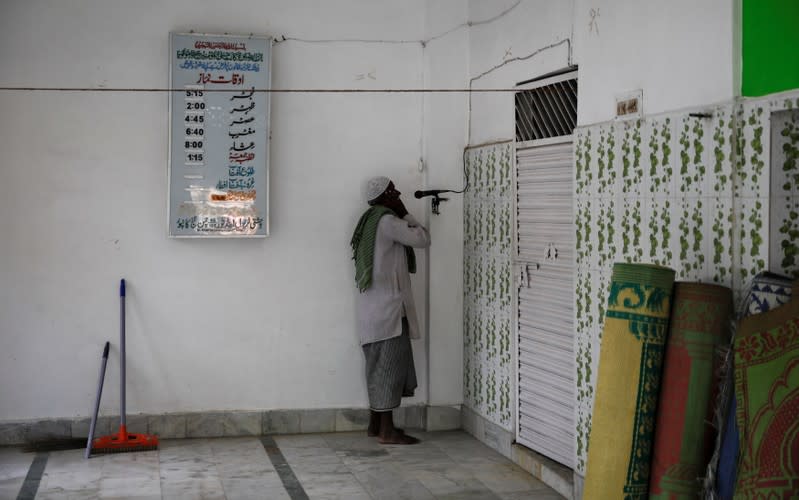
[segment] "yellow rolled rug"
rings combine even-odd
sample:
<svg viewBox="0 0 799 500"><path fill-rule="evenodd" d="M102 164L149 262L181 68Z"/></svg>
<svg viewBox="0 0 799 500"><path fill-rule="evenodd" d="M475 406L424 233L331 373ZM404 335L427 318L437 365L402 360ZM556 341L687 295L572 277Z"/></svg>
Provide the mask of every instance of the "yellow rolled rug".
<svg viewBox="0 0 799 500"><path fill-rule="evenodd" d="M589 440L587 467L583 498L587 500L631 499L647 499L651 457L665 343L669 325L672 289L675 273L672 269L653 265L616 263L614 267L601 343L596 394Z"/></svg>

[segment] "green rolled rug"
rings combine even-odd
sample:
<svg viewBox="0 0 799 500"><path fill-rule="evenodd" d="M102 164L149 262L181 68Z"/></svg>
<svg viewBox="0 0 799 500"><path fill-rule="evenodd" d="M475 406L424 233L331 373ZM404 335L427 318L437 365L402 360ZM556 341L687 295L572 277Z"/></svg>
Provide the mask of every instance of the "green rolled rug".
<svg viewBox="0 0 799 500"><path fill-rule="evenodd" d="M799 300L795 299L766 313L745 318L740 322L734 342L734 367L737 428L740 434L740 455L734 499L770 499L797 498L799 490Z"/></svg>
<svg viewBox="0 0 799 500"><path fill-rule="evenodd" d="M718 354L719 346L728 345L733 307L732 291L728 288L716 285L695 283L676 283L666 349L657 415L650 485L650 499L699 499L703 488L702 480L713 451L716 433L712 423L719 380L718 375L722 360Z"/></svg>
<svg viewBox="0 0 799 500"><path fill-rule="evenodd" d="M618 263L614 266L600 349L597 387L590 432L585 486L583 498L587 500L625 499L646 499L648 495L652 445L665 342L668 330L672 290L675 272L671 269L652 265Z"/></svg>

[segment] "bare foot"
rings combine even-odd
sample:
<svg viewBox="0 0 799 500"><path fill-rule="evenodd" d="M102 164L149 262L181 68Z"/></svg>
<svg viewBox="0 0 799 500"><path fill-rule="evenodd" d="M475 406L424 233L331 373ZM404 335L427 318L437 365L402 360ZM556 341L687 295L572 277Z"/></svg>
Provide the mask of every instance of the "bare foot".
<svg viewBox="0 0 799 500"><path fill-rule="evenodd" d="M373 411L370 419L369 417L369 425L366 429L366 435L370 437L380 436L380 414ZM402 434L406 432L401 429L394 427L394 430Z"/></svg>
<svg viewBox="0 0 799 500"><path fill-rule="evenodd" d="M416 444L420 442L420 440L414 437L407 435L403 433L396 432L390 434L386 436L378 436L378 442L381 444L408 445Z"/></svg>
<svg viewBox="0 0 799 500"><path fill-rule="evenodd" d="M374 431L373 431L371 427L368 429L366 429L366 435L370 437L380 436L380 430ZM396 427L393 429L401 434L405 434L405 431Z"/></svg>
<svg viewBox="0 0 799 500"><path fill-rule="evenodd" d="M367 436L371 437L375 437L379 435L382 426L381 417L380 413L371 411L370 415L370 419L367 430ZM393 419L390 418L388 422L387 421L388 428L393 428L397 432L404 435L404 431L401 429L393 427Z"/></svg>
<svg viewBox="0 0 799 500"><path fill-rule="evenodd" d="M371 426L367 429L367 435L370 437L375 437L379 435L379 426L377 430L373 430ZM395 431L401 434L404 434L404 430L399 428L394 428Z"/></svg>

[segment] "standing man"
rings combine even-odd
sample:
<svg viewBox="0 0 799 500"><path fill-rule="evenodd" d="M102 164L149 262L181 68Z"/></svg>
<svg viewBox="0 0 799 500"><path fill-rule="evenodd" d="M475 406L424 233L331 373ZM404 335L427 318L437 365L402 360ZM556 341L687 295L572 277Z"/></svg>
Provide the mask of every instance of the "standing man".
<svg viewBox="0 0 799 500"><path fill-rule="evenodd" d="M420 339L416 310L411 289L410 273L417 271L413 247L426 249L430 244L430 234L407 211L392 181L386 177L374 177L367 182L365 197L370 207L362 216L356 227L351 242L356 272L355 279L360 293L357 299L358 332L366 360L366 380L371 413L368 434L377 437L381 444L416 444L419 440L394 427L392 410L400 406L401 398L413 396L417 383L410 338Z"/></svg>

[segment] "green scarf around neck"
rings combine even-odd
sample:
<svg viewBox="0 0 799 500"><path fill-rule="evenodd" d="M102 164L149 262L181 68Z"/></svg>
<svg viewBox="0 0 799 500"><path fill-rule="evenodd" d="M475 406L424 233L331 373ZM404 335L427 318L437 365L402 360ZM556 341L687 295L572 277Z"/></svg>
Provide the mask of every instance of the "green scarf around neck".
<svg viewBox="0 0 799 500"><path fill-rule="evenodd" d="M358 288L361 293L371 286L374 261L374 253L378 223L383 216L388 214L397 215L390 209L381 205L376 205L369 208L361 217L355 229L350 243L353 251L353 259L355 263L355 280ZM416 268L415 254L412 247L405 245L405 250L409 273L416 273Z"/></svg>

